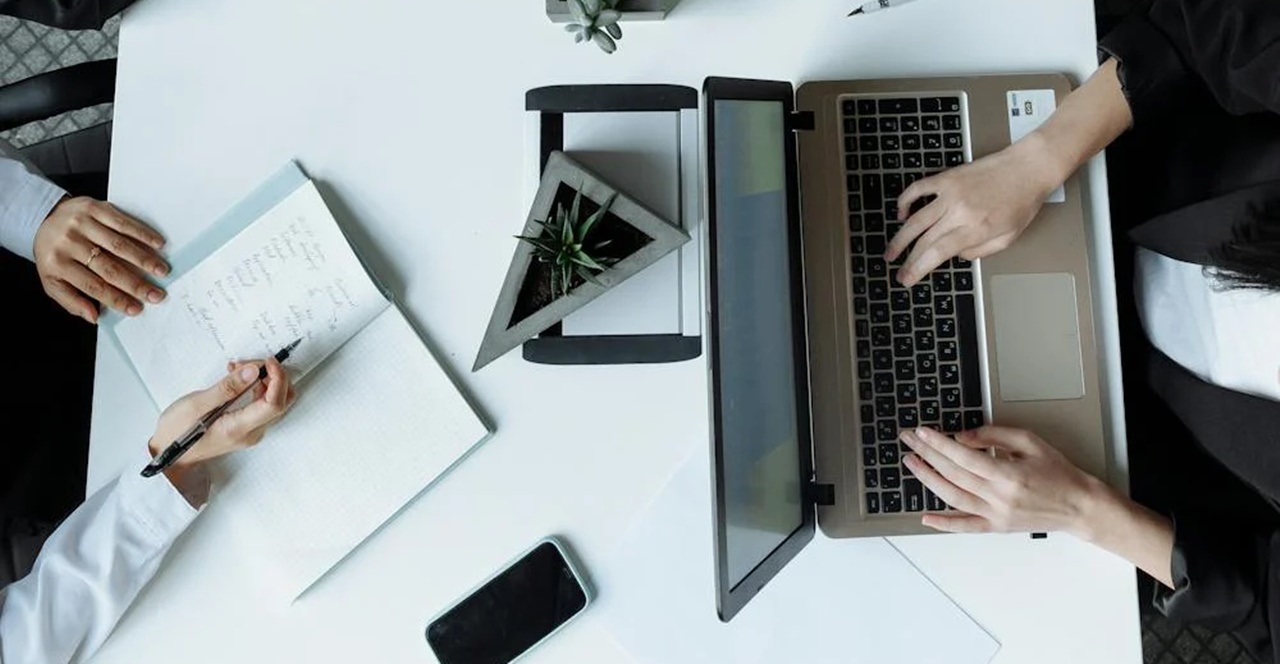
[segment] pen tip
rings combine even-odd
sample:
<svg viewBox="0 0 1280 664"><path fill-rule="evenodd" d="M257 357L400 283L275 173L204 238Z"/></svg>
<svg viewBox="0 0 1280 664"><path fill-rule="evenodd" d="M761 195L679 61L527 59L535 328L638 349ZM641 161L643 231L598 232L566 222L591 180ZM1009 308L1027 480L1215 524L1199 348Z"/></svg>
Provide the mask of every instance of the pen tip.
<svg viewBox="0 0 1280 664"><path fill-rule="evenodd" d="M861 14L863 13L863 9L860 7L853 11L848 14L847 17L850 17Z"/></svg>

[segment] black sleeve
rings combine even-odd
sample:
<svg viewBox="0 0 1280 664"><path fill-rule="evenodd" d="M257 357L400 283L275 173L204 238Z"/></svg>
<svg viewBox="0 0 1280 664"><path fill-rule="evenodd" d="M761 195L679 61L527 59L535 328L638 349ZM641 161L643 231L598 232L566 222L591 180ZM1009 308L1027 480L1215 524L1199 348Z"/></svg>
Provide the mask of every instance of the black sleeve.
<svg viewBox="0 0 1280 664"><path fill-rule="evenodd" d="M90 29L99 30L107 20L137 0L0 0L0 14L37 22L61 29L74 30Z"/></svg>
<svg viewBox="0 0 1280 664"><path fill-rule="evenodd" d="M1188 93L1206 89L1224 110L1236 114L1280 111L1280 3L1273 0L1155 0L1149 11L1132 17L1101 40L1100 49L1118 61L1121 81L1137 124L1169 111L1177 111Z"/></svg>

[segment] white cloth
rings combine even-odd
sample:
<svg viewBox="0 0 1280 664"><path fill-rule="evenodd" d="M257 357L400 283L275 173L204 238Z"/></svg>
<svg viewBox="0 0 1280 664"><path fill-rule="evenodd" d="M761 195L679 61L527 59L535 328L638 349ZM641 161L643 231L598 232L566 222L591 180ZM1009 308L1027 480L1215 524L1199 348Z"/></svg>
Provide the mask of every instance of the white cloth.
<svg viewBox="0 0 1280 664"><path fill-rule="evenodd" d="M191 524L197 513L163 475L144 479L138 472L151 458L139 455L137 464L91 497L58 527L46 542L30 574L0 591L0 664L61 664L88 658L102 646L119 619L156 572L174 540Z"/></svg>
<svg viewBox="0 0 1280 664"><path fill-rule="evenodd" d="M1183 367L1207 382L1235 391L1280 401L1280 294L1250 289L1222 290L1200 265L1178 261L1139 247L1137 251L1136 292L1139 315L1148 338L1155 347Z"/></svg>
<svg viewBox="0 0 1280 664"><path fill-rule="evenodd" d="M33 260L35 234L40 224L66 192L43 177L31 163L22 158L12 146L0 139L0 246L29 260Z"/></svg>

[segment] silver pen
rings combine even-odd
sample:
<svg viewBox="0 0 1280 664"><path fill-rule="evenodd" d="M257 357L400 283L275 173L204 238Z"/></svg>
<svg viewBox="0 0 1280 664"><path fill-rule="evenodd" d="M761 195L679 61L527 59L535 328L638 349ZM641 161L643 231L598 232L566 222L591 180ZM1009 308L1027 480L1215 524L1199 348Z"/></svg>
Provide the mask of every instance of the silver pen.
<svg viewBox="0 0 1280 664"><path fill-rule="evenodd" d="M850 17L856 15L873 13L882 10L900 6L916 0L872 0L864 4L848 14Z"/></svg>

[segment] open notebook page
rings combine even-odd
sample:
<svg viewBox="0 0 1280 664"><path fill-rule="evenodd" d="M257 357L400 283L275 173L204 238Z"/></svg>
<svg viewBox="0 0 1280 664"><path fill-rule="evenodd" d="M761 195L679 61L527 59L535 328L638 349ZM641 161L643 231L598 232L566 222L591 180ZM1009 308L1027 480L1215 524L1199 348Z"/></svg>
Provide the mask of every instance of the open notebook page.
<svg viewBox="0 0 1280 664"><path fill-rule="evenodd" d="M291 374L299 378L327 357L390 305L359 261L313 183L308 181L189 271L176 277L167 288L169 296L163 304L147 307L141 316L120 320L115 327L116 337L157 405L162 408L188 392L206 387L224 375L227 360L265 358L300 337L305 339L288 362Z"/></svg>
<svg viewBox="0 0 1280 664"><path fill-rule="evenodd" d="M391 306L314 371L291 411L272 428L259 446L226 458L226 479L217 498L234 516L239 540L255 553L249 559L264 569L278 593L272 601L291 602L336 565L397 512L491 434L397 308Z"/></svg>

